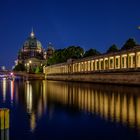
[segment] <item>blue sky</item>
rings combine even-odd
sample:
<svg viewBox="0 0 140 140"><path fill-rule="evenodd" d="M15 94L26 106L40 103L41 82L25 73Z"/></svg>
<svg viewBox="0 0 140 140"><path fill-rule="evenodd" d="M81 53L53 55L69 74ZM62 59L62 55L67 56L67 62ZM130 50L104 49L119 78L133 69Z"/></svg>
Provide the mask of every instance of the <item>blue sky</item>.
<svg viewBox="0 0 140 140"><path fill-rule="evenodd" d="M82 47L86 50L92 48L94 48L103 53L114 43L120 48L128 38L132 37L135 38L138 43L140 43L140 32L137 28L140 24L140 0L0 0L0 49L1 47L0 56L0 66L4 65L10 69L17 57L18 50L22 47L22 45L31 32L32 26L37 37L40 41L45 49L49 42L53 42L55 49L67 47L71 45L78 45Z"/></svg>

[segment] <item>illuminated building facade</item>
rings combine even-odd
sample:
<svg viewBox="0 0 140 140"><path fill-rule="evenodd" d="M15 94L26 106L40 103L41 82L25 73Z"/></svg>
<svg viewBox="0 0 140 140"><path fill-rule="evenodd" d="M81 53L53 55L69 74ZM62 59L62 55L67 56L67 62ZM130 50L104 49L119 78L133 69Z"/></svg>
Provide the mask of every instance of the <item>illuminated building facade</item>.
<svg viewBox="0 0 140 140"><path fill-rule="evenodd" d="M53 80L72 81L80 81L89 82L102 83L121 84L133 84L140 85L140 46L136 46L131 49L126 50L122 50L114 53L109 53L96 56L93 56L81 59L74 60L70 60L65 63L62 63L45 67L44 68L43 70L45 75L45 78L49 80Z"/></svg>
<svg viewBox="0 0 140 140"><path fill-rule="evenodd" d="M46 75L55 74L66 74L83 73L100 72L105 72L117 70L138 70L140 67L140 46L135 46L134 48L113 53L103 54L98 56L94 56L81 59L68 61L69 62L54 65L50 66L48 66L44 69L44 73L48 74Z"/></svg>
<svg viewBox="0 0 140 140"><path fill-rule="evenodd" d="M23 64L28 72L30 69L34 69L38 67L41 67L46 64L47 58L48 58L53 54L54 50L52 46L48 45L47 50L43 48L41 43L35 36L34 32L32 31L30 35L24 43L22 48L20 50L18 54L18 60L16 61L16 65L19 64ZM49 54L48 52L49 49Z"/></svg>

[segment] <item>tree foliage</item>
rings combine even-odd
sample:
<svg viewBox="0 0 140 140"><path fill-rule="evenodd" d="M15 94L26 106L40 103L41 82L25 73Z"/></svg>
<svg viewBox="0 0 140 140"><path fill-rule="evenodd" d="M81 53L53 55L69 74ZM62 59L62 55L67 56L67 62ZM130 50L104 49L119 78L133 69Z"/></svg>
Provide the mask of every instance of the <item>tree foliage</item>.
<svg viewBox="0 0 140 140"><path fill-rule="evenodd" d="M129 38L125 43L121 49L121 50L125 50L130 49L137 45L134 39L133 38Z"/></svg>
<svg viewBox="0 0 140 140"><path fill-rule="evenodd" d="M25 66L23 64L19 63L18 66L17 64L13 70L16 71L25 71Z"/></svg>
<svg viewBox="0 0 140 140"><path fill-rule="evenodd" d="M90 48L92 49L87 50L84 55L83 57L95 56L101 54L100 52L95 49Z"/></svg>
<svg viewBox="0 0 140 140"><path fill-rule="evenodd" d="M117 46L114 44L111 46L110 47L107 51L107 53L116 52L119 50Z"/></svg>
<svg viewBox="0 0 140 140"><path fill-rule="evenodd" d="M73 58L73 59L82 58L82 57L84 53L84 52L83 48L82 48L78 46L69 46L68 48L60 49L56 50L53 55L52 57L47 60L47 65L50 65L60 63L66 62L68 59Z"/></svg>
<svg viewBox="0 0 140 140"><path fill-rule="evenodd" d="M47 65L51 65L60 63L67 62L67 60L71 58L74 59L78 59L80 58L93 56L100 55L101 53L95 49L92 48L88 50L84 53L84 52L83 48L82 48L78 46L70 46L68 47L63 49L59 49L55 51L52 57L48 58L47 63ZM121 49L121 50L125 50L130 49L137 45L134 39L133 38L129 38L125 43ZM112 46L111 45L107 51L107 53L116 52L120 50L114 43Z"/></svg>
<svg viewBox="0 0 140 140"><path fill-rule="evenodd" d="M36 66L38 67L34 67L29 70L29 73L35 73L36 74L44 72L43 71L43 67L41 66Z"/></svg>
<svg viewBox="0 0 140 140"><path fill-rule="evenodd" d="M38 67L36 67L35 72L36 74L40 72L40 68Z"/></svg>

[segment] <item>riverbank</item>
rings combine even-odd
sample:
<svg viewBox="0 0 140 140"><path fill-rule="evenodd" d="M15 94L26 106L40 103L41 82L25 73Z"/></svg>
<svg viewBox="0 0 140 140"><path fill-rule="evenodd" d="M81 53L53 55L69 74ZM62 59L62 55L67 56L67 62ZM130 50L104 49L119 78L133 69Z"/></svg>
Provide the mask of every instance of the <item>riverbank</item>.
<svg viewBox="0 0 140 140"><path fill-rule="evenodd" d="M123 71L125 72L104 72L88 73L83 73L79 74L81 73L75 74L65 74L47 75L46 78L48 80L53 80L64 81L68 81L85 82L102 83L114 84L127 85L140 85L140 72L135 72L131 71L127 72Z"/></svg>
<svg viewBox="0 0 140 140"><path fill-rule="evenodd" d="M22 72L14 72L15 79L22 79L35 80L44 80L45 79L45 75L43 73L37 74L33 74Z"/></svg>

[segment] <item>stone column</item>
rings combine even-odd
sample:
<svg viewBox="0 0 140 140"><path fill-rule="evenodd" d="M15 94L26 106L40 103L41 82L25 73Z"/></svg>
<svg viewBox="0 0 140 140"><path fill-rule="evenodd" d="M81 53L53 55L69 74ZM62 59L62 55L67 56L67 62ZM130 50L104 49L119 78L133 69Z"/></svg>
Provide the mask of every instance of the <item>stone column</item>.
<svg viewBox="0 0 140 140"><path fill-rule="evenodd" d="M113 56L112 61L112 69L116 68L114 66L115 64L114 63L115 61Z"/></svg>
<svg viewBox="0 0 140 140"><path fill-rule="evenodd" d="M82 62L80 62L80 72L82 72Z"/></svg>
<svg viewBox="0 0 140 140"><path fill-rule="evenodd" d="M120 55L120 70L122 67L122 55Z"/></svg>
<svg viewBox="0 0 140 140"><path fill-rule="evenodd" d="M133 68L133 55L129 56L131 57L131 62L130 67Z"/></svg>
<svg viewBox="0 0 140 140"><path fill-rule="evenodd" d="M105 59L103 57L103 68L105 71Z"/></svg>
<svg viewBox="0 0 140 140"><path fill-rule="evenodd" d="M110 69L110 56L108 59L108 69Z"/></svg>
<svg viewBox="0 0 140 140"><path fill-rule="evenodd" d="M91 71L92 61L91 59L89 62L90 63L90 67L89 71Z"/></svg>
<svg viewBox="0 0 140 140"><path fill-rule="evenodd" d="M88 72L90 68L90 64L88 60L87 62L87 70Z"/></svg>
<svg viewBox="0 0 140 140"><path fill-rule="evenodd" d="M97 70L97 60L95 60L95 70Z"/></svg>
<svg viewBox="0 0 140 140"><path fill-rule="evenodd" d="M125 55L124 60L124 68L128 67L127 66L126 60L127 58Z"/></svg>
<svg viewBox="0 0 140 140"><path fill-rule="evenodd" d="M139 68L140 66L140 52L138 52L137 55L137 68Z"/></svg>
<svg viewBox="0 0 140 140"><path fill-rule="evenodd" d="M86 62L84 62L84 71L86 71Z"/></svg>
<svg viewBox="0 0 140 140"><path fill-rule="evenodd" d="M91 60L91 71L93 71L93 60Z"/></svg>
<svg viewBox="0 0 140 140"><path fill-rule="evenodd" d="M78 63L74 64L76 65L76 71L74 72L78 72Z"/></svg>
<svg viewBox="0 0 140 140"><path fill-rule="evenodd" d="M83 62L81 62L81 71L83 71Z"/></svg>
<svg viewBox="0 0 140 140"><path fill-rule="evenodd" d="M82 65L82 71L84 71L85 63L84 65L85 62L83 60Z"/></svg>
<svg viewBox="0 0 140 140"><path fill-rule="evenodd" d="M80 70L79 66L80 64L81 63L77 63L77 68L78 66L77 72L81 71Z"/></svg>
<svg viewBox="0 0 140 140"><path fill-rule="evenodd" d="M116 68L116 60L115 56L113 57L114 61L114 66L113 64L115 70Z"/></svg>
<svg viewBox="0 0 140 140"><path fill-rule="evenodd" d="M135 52L135 68L137 68L137 52Z"/></svg>
<svg viewBox="0 0 140 140"><path fill-rule="evenodd" d="M128 68L129 62L129 57L127 56L129 56L127 52L126 61L127 61L126 64L126 68Z"/></svg>
<svg viewBox="0 0 140 140"><path fill-rule="evenodd" d="M138 60L140 60L139 57L139 53L137 51L136 56L136 68L140 67L139 66L140 61Z"/></svg>
<svg viewBox="0 0 140 140"><path fill-rule="evenodd" d="M121 67L120 64L121 66L120 62L120 60L121 62L120 57L118 57L118 66L119 70Z"/></svg>
<svg viewBox="0 0 140 140"><path fill-rule="evenodd" d="M116 63L118 60L118 57L114 57L115 62L115 64L114 68L117 69L118 67L117 63ZM116 61L116 60L117 60L117 61Z"/></svg>

